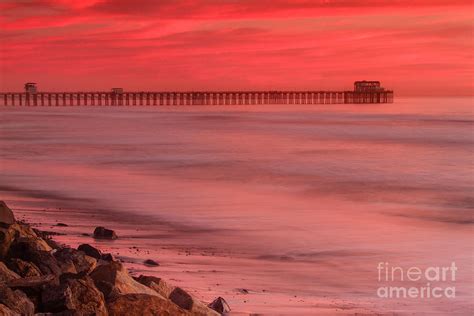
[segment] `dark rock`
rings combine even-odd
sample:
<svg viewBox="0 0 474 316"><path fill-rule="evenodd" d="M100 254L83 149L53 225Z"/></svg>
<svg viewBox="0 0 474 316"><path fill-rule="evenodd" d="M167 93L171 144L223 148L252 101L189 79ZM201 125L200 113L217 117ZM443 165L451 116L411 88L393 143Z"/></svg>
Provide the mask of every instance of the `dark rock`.
<svg viewBox="0 0 474 316"><path fill-rule="evenodd" d="M144 261L144 264L148 266L159 266L159 263L151 259L148 259Z"/></svg>
<svg viewBox="0 0 474 316"><path fill-rule="evenodd" d="M25 261L17 258L12 258L7 262L7 266L13 271L20 275L22 277L27 277L40 276L41 272L37 266L30 262Z"/></svg>
<svg viewBox="0 0 474 316"><path fill-rule="evenodd" d="M139 293L153 295L159 295L158 293L133 279L128 273L127 269L119 262L114 261L103 265L99 265L90 275L97 287L103 292L107 299L122 294Z"/></svg>
<svg viewBox="0 0 474 316"><path fill-rule="evenodd" d="M66 227L70 226L64 223L58 222L60 223L58 223L54 226L62 227Z"/></svg>
<svg viewBox="0 0 474 316"><path fill-rule="evenodd" d="M96 227L93 234L93 237L97 239L117 239L118 237L114 231L106 228L104 227Z"/></svg>
<svg viewBox="0 0 474 316"><path fill-rule="evenodd" d="M79 315L73 310L67 310L57 313L48 313L50 312L44 313L37 313L33 316L82 316L84 315Z"/></svg>
<svg viewBox="0 0 474 316"><path fill-rule="evenodd" d="M110 316L121 316L125 315L130 316L155 315L171 315L175 316L190 315L192 314L180 308L168 300L160 296L155 296L144 294L129 294L121 295L110 301L107 305Z"/></svg>
<svg viewBox="0 0 474 316"><path fill-rule="evenodd" d="M54 249L60 249L62 246L58 243L52 239L47 239L45 240L50 247Z"/></svg>
<svg viewBox="0 0 474 316"><path fill-rule="evenodd" d="M29 225L27 225L31 231L33 231L35 233L36 237L40 237L41 238L46 239L50 237L50 233L46 231L41 230L34 228L29 227Z"/></svg>
<svg viewBox="0 0 474 316"><path fill-rule="evenodd" d="M13 225L11 226L6 228L4 227L0 227L0 257L3 258L6 256L14 240L15 236L15 231L12 227Z"/></svg>
<svg viewBox="0 0 474 316"><path fill-rule="evenodd" d="M101 259L102 260L110 262L111 261L115 261L115 259L112 254L108 253L104 254L102 254Z"/></svg>
<svg viewBox="0 0 474 316"><path fill-rule="evenodd" d="M0 304L0 315L3 316L18 316L18 314L14 312L6 306L2 304Z"/></svg>
<svg viewBox="0 0 474 316"><path fill-rule="evenodd" d="M140 275L139 277L134 279L136 280L142 284L154 290L163 297L168 298L173 289L173 287L168 284L162 279L157 277Z"/></svg>
<svg viewBox="0 0 474 316"><path fill-rule="evenodd" d="M69 280L76 279L82 279L88 275L86 272L82 272L80 273L64 273L59 276L59 279L60 283L63 283Z"/></svg>
<svg viewBox="0 0 474 316"><path fill-rule="evenodd" d="M78 248L78 250L84 252L85 254L98 260L101 259L102 256L101 251L94 247L88 244L81 244Z"/></svg>
<svg viewBox="0 0 474 316"><path fill-rule="evenodd" d="M72 308L73 306L71 302L72 293L70 288L65 284L61 284L53 287L48 287L42 291L41 296L41 307L42 311L49 312L60 312Z"/></svg>
<svg viewBox="0 0 474 316"><path fill-rule="evenodd" d="M241 293L244 294L248 294L249 292L250 291L244 288L238 288L240 289L236 289Z"/></svg>
<svg viewBox="0 0 474 316"><path fill-rule="evenodd" d="M170 293L169 298L170 300L180 307L187 310L191 310L193 306L194 301L191 295L179 287L177 287Z"/></svg>
<svg viewBox="0 0 474 316"><path fill-rule="evenodd" d="M89 277L85 276L82 278L77 278L64 280L60 285L46 288L42 293L42 307L43 311L56 313L66 311L73 312L74 315L107 315L107 312L103 295L95 286L93 281Z"/></svg>
<svg viewBox="0 0 474 316"><path fill-rule="evenodd" d="M2 262L0 262L0 282L6 283L12 280L19 279L20 277L18 274L13 271L12 271Z"/></svg>
<svg viewBox="0 0 474 316"><path fill-rule="evenodd" d="M0 223L9 226L7 225L11 225L15 223L15 219L14 215L12 211L6 204L4 201L0 201Z"/></svg>
<svg viewBox="0 0 474 316"><path fill-rule="evenodd" d="M55 257L48 251L38 250L38 246L33 243L29 242L16 242L10 247L9 254L10 258L18 258L25 261L32 263L38 267L42 274L51 274L58 275L61 273L61 269Z"/></svg>
<svg viewBox="0 0 474 316"><path fill-rule="evenodd" d="M195 315L204 315L209 316L220 315L216 311L211 309L198 300L196 299L180 287L176 287L169 295L169 299L174 303L180 307L191 312Z"/></svg>
<svg viewBox="0 0 474 316"><path fill-rule="evenodd" d="M115 288L114 284L111 283L106 281L101 280L97 280L96 282L95 280L95 285L103 294L106 299L111 297L115 296L116 293L114 292Z"/></svg>
<svg viewBox="0 0 474 316"><path fill-rule="evenodd" d="M52 249L47 242L43 239L39 237L17 237L14 242L14 245L20 244L21 246L22 247L27 248L31 251L45 251L50 252Z"/></svg>
<svg viewBox="0 0 474 316"><path fill-rule="evenodd" d="M224 298L220 297L217 297L213 302L208 305L208 307L216 311L221 314L228 313L232 310L231 309L227 302L226 302Z"/></svg>
<svg viewBox="0 0 474 316"><path fill-rule="evenodd" d="M0 284L0 303L4 305L12 311L21 315L34 315L34 305L22 291L18 290L13 291L13 290L2 284Z"/></svg>
<svg viewBox="0 0 474 316"><path fill-rule="evenodd" d="M8 281L7 284L10 288L16 289L33 288L38 288L43 286L44 285L49 284L56 280L56 276L55 276L51 274L50 275L34 276L32 277L16 279Z"/></svg>
<svg viewBox="0 0 474 316"><path fill-rule="evenodd" d="M64 274L65 273L79 273L84 271L88 273L92 271L96 267L97 263L96 259L93 258L85 254L81 251L71 248L66 247L58 250L54 255L58 262Z"/></svg>
<svg viewBox="0 0 474 316"><path fill-rule="evenodd" d="M62 235L66 235L56 232L47 231L43 231L36 229L32 229L36 234L36 235L44 240L50 247L54 249L58 249L61 248L61 245L60 245L52 239L51 240L51 236Z"/></svg>

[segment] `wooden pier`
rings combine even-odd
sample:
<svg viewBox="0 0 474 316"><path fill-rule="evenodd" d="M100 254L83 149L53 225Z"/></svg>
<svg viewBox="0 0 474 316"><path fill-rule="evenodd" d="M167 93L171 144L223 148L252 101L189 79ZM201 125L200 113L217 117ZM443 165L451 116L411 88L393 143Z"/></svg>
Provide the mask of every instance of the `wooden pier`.
<svg viewBox="0 0 474 316"><path fill-rule="evenodd" d="M393 103L393 91L381 88L375 89L359 89L352 91L230 91L226 92L218 91L186 92L124 92L114 88L111 92L10 92L0 93L0 105L9 106L172 106L195 105L244 105L273 104L339 104L386 103Z"/></svg>

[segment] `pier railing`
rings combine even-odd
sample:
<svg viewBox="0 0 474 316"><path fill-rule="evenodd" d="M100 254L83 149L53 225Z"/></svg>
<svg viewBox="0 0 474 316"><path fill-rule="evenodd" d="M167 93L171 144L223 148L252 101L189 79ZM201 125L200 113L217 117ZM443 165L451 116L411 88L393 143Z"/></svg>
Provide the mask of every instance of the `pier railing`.
<svg viewBox="0 0 474 316"><path fill-rule="evenodd" d="M389 90L360 92L352 91L259 91L201 92L77 92L50 92L24 93L12 92L0 93L0 105L9 106L137 106L182 105L246 105L269 104L328 104L392 103L394 96L393 91Z"/></svg>

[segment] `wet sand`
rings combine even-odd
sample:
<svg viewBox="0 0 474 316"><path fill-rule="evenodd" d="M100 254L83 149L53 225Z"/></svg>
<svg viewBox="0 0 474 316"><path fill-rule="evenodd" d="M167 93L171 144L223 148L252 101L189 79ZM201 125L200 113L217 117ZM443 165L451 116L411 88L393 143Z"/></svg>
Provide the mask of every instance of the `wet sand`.
<svg viewBox="0 0 474 316"><path fill-rule="evenodd" d="M136 226L128 221L123 221L120 213L108 212L97 212L88 210L23 207L24 205L42 203L38 200L18 200L12 199L10 203L19 219L32 223L34 227L55 233L53 240L75 247L82 243L88 243L112 254L125 263L132 275L146 274L161 277L173 284L184 288L206 303L218 296L224 297L232 308L232 315L246 315L255 313L269 315L342 315L369 314L386 315L439 314L464 315L469 306L460 304L440 309L439 305L425 304L411 300L398 300L384 301L367 297L365 291L370 291L373 283L369 278L373 271L364 271L365 262L369 256L376 262L383 259L377 254L360 254L360 259L352 253L321 253L319 259L297 260L283 257L253 258L207 245L183 247L179 244L173 244L175 238L170 239L168 234L175 229L164 225L151 221L149 225ZM104 226L114 229L120 237L116 240L97 240L91 237L95 226ZM143 263L147 258L159 262L160 266L151 268ZM334 257L347 256L343 264L338 264ZM295 276L301 278L297 282L302 287L294 288ZM267 273L261 274L263 264ZM445 300L437 303L447 304L450 300ZM285 275L289 270L293 271L292 275ZM197 233L190 231L187 237ZM469 278L466 274L462 273L463 278ZM67 226L57 226L64 222ZM180 227L180 233L186 235ZM336 268L338 275L333 275Z"/></svg>

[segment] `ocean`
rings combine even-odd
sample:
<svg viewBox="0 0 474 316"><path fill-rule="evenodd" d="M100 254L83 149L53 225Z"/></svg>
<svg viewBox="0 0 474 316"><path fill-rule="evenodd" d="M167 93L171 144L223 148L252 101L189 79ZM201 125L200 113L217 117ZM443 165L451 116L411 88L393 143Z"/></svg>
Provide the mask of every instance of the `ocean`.
<svg viewBox="0 0 474 316"><path fill-rule="evenodd" d="M219 285L238 309L267 313L309 313L313 310L384 312L468 313L473 307L473 178L474 122L472 98L397 98L394 104L258 105L249 106L35 107L0 107L0 190L8 204L21 209L34 208L39 215L44 208L56 209L58 218L65 212L114 213L116 221L140 231L148 248L200 249L217 257L205 266L217 272L219 281L207 274L195 282L196 286L219 294ZM455 262L457 268L456 280L431 282L431 286L456 286L456 297L391 299L378 296L377 291L388 280L379 280L377 266L381 262L400 267L445 267ZM423 280L415 282L398 279L389 284L425 286ZM168 270L166 275L174 279L179 272ZM84 222L94 221L89 216Z"/></svg>

